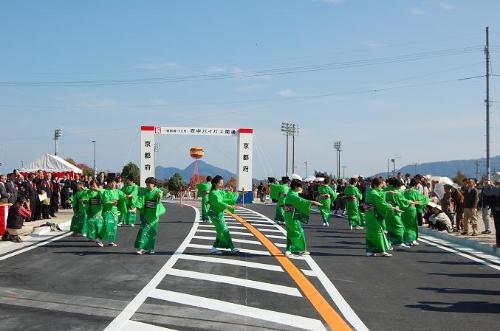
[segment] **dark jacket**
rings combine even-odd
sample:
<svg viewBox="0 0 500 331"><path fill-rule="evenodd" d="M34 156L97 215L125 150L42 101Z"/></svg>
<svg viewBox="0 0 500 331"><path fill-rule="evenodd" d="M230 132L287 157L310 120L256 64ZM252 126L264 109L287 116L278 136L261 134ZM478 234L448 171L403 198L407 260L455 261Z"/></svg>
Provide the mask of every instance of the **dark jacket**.
<svg viewBox="0 0 500 331"><path fill-rule="evenodd" d="M18 190L16 185L10 180L5 184L7 192L11 195L10 196L7 202L14 204L17 199L18 194Z"/></svg>
<svg viewBox="0 0 500 331"><path fill-rule="evenodd" d="M468 188L464 195L464 208L477 208L479 201L479 193L477 189L475 188Z"/></svg>
<svg viewBox="0 0 500 331"><path fill-rule="evenodd" d="M6 185L2 182L0 182L0 203L8 203L9 198L9 194L7 190Z"/></svg>

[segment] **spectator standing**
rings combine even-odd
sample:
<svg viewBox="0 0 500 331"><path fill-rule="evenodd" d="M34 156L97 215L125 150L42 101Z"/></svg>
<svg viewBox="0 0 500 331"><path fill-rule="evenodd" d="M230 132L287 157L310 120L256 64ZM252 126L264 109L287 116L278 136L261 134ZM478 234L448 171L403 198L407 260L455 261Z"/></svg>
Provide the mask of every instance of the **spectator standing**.
<svg viewBox="0 0 500 331"><path fill-rule="evenodd" d="M10 196L8 201L9 203L14 204L16 202L18 194L18 190L17 186L14 182L15 178L15 174L14 173L10 173L7 178L7 182L5 183L6 189Z"/></svg>
<svg viewBox="0 0 500 331"><path fill-rule="evenodd" d="M24 185L25 191L25 195L29 202L31 213L30 221L34 221L35 220L34 209L35 211L37 205L38 195L37 195L34 182L35 176L34 174L29 174L26 181Z"/></svg>
<svg viewBox="0 0 500 331"><path fill-rule="evenodd" d="M6 186L7 180L7 176L3 175L0 175L0 203L2 203L7 204L9 201L10 195L7 190L7 184Z"/></svg>
<svg viewBox="0 0 500 331"><path fill-rule="evenodd" d="M468 181L467 191L465 192L464 199L464 218L462 224L463 232L460 234L465 235L469 235L469 221L472 226L472 236L476 236L478 234L477 229L477 224L478 218L477 209L479 201L479 193L476 187L476 180L471 177Z"/></svg>
<svg viewBox="0 0 500 331"><path fill-rule="evenodd" d="M55 176L51 179L50 184L50 185L52 192L52 194L50 200L50 216L52 217L56 217L54 213L58 212L59 207L60 191L60 186L58 178Z"/></svg>

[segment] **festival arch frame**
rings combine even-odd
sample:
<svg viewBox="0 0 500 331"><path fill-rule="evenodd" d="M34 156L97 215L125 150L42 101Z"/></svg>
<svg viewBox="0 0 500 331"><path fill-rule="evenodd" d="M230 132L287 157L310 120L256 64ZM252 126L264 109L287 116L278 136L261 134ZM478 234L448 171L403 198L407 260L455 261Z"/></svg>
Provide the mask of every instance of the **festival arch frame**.
<svg viewBox="0 0 500 331"><path fill-rule="evenodd" d="M253 129L249 128L242 128L238 129L230 128L210 128L188 127L170 127L148 126L143 125L140 129L141 131L141 146L140 151L141 155L140 170L140 185L145 187L145 180L149 177L155 177L155 139L156 135L181 135L204 136L220 136L224 137L237 138L237 167L236 171L237 189L240 192L245 191L245 201L252 201L252 165L253 157L252 153L253 149Z"/></svg>

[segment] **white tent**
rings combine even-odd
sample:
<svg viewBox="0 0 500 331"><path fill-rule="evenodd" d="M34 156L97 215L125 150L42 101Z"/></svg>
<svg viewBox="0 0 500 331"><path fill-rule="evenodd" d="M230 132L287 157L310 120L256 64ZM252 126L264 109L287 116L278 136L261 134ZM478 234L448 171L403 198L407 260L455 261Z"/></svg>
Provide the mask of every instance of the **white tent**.
<svg viewBox="0 0 500 331"><path fill-rule="evenodd" d="M81 174L82 170L66 161L58 156L53 155L49 154L46 154L35 160L30 163L24 168L19 171L24 172L34 172L38 170L41 170L45 172L54 172L58 173L67 172L71 172Z"/></svg>

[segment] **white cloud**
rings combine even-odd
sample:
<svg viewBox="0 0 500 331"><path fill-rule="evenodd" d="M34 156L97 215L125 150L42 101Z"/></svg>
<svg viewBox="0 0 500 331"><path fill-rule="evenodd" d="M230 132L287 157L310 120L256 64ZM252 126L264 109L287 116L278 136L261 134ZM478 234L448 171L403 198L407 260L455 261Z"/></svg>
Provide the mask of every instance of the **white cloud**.
<svg viewBox="0 0 500 331"><path fill-rule="evenodd" d="M278 95L282 97L292 97L297 95L297 93L291 89L285 89L278 92Z"/></svg>
<svg viewBox="0 0 500 331"><path fill-rule="evenodd" d="M375 41L371 40L373 41L368 41L364 43L367 47L373 49L383 47L385 46L385 44L380 42Z"/></svg>
<svg viewBox="0 0 500 331"><path fill-rule="evenodd" d="M439 3L440 8L442 8L444 10L450 11L455 9L455 6L452 4L448 2L444 1L443 1Z"/></svg>
<svg viewBox="0 0 500 331"><path fill-rule="evenodd" d="M408 12L413 15L416 16L420 16L425 15L425 11L421 8L417 7L410 7L409 9L408 7Z"/></svg>
<svg viewBox="0 0 500 331"><path fill-rule="evenodd" d="M155 71L161 71L175 69L179 68L180 66L178 63L170 61L163 61L157 62L149 61L135 66L134 69L148 70Z"/></svg>

